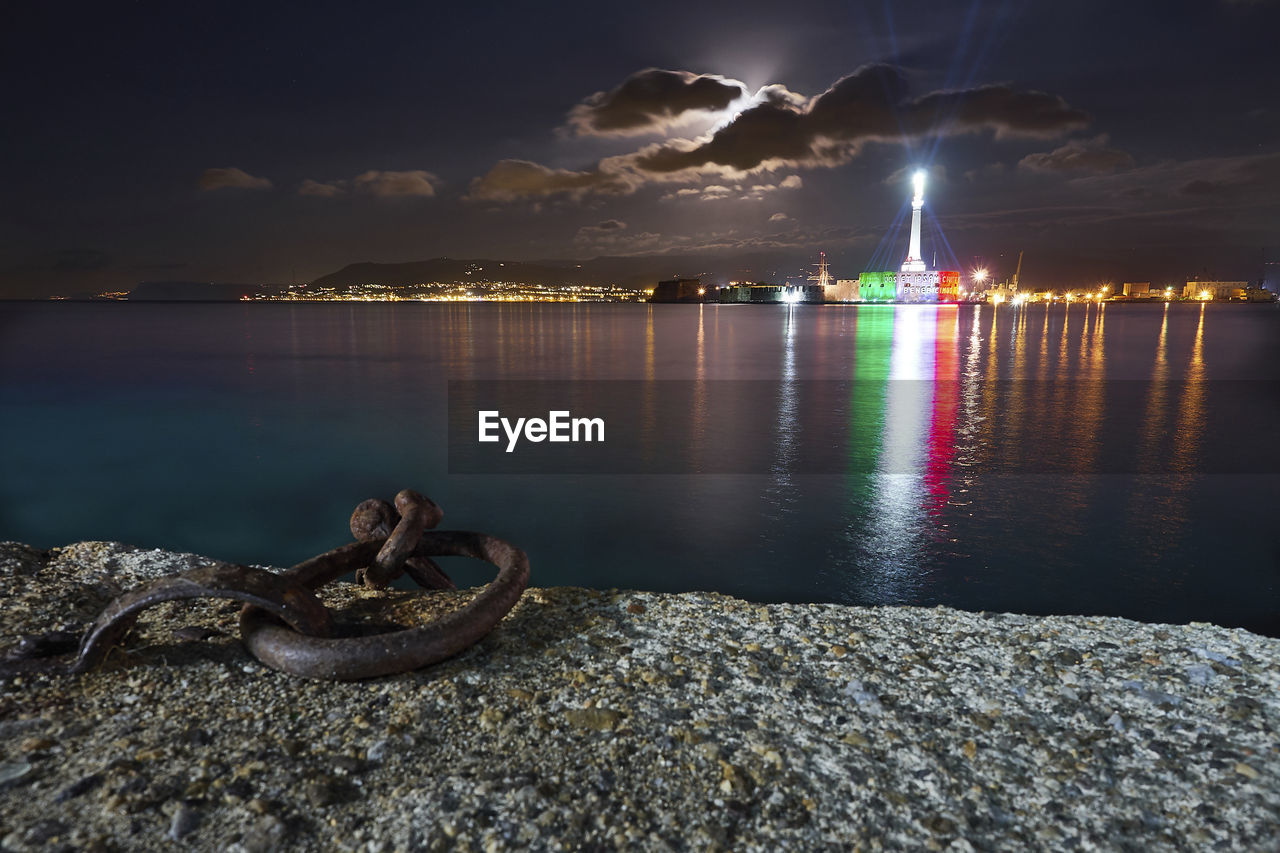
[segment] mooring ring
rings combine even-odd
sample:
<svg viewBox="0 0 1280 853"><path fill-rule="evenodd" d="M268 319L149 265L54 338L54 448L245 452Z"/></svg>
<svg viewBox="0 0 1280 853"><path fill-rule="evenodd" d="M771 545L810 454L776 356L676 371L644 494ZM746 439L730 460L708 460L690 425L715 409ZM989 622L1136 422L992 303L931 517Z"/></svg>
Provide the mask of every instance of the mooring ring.
<svg viewBox="0 0 1280 853"><path fill-rule="evenodd" d="M253 656L268 666L293 675L322 680L354 680L408 672L448 658L473 645L489 633L512 608L528 584L530 564L524 552L506 542L483 533L460 531L428 531L422 535L416 552L426 556L466 556L486 561L500 569L495 579L467 605L421 626L370 636L335 638L304 635L276 621L269 613L251 605L242 610L240 627L243 641ZM344 546L295 566L280 576L314 591L345 574L369 565L387 540L375 539Z"/></svg>
<svg viewBox="0 0 1280 853"><path fill-rule="evenodd" d="M76 657L66 670L70 673L83 673L92 668L104 658L110 648L119 642L135 623L142 611L167 601L201 598L222 598L247 602L264 613L269 612L301 631L322 636L331 632L330 614L311 589L294 579L254 567L225 563L215 563L172 576L162 578L131 590L113 600L83 635Z"/></svg>

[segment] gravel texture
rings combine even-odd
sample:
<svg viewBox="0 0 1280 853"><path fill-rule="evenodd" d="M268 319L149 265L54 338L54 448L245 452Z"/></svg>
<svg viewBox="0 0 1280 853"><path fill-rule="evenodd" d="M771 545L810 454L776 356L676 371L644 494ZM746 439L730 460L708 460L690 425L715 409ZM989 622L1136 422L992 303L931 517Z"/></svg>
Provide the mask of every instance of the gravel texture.
<svg viewBox="0 0 1280 853"><path fill-rule="evenodd" d="M444 850L565 849L722 850L929 849L1278 850L1280 841L1280 640L1205 624L1151 625L1113 618L1041 617L934 609L755 604L711 593L669 594L532 588L490 638L450 661L413 674L357 683L307 682L271 671L250 658L237 639L237 605L225 602L170 603L147 613L124 645L97 671L82 677L35 675L0 680L0 848L7 850ZM45 552L13 543L0 545L0 655L32 636L80 630L114 594L144 580L199 565L200 558L91 541ZM325 600L357 617L407 624L453 607L473 593L371 592L338 583Z"/></svg>

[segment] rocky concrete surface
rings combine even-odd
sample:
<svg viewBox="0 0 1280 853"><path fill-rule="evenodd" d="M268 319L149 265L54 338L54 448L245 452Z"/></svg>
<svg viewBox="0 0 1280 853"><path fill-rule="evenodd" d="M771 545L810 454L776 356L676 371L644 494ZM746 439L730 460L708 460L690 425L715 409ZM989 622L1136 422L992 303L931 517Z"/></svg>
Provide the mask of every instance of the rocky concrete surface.
<svg viewBox="0 0 1280 853"><path fill-rule="evenodd" d="M1115 618L1039 617L933 609L754 604L710 593L677 594L533 588L493 635L456 659L414 674L360 683L305 682L268 670L249 657L236 638L236 604L174 603L148 612L124 646L87 677L21 676L0 682L0 848L7 850L494 850L521 849L760 850L893 849L1276 850L1280 842L1280 641L1209 625L1148 625ZM103 543L80 543L46 553L15 543L0 546L0 654L32 635L80 629L120 588L195 565L200 558ZM370 593L342 583L325 600L354 614L403 623L455 606L470 593Z"/></svg>

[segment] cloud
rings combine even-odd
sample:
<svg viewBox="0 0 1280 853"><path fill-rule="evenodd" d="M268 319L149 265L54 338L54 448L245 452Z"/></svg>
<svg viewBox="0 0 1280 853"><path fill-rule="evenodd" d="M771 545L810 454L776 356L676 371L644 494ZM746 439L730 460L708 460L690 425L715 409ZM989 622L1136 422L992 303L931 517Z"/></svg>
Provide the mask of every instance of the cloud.
<svg viewBox="0 0 1280 853"><path fill-rule="evenodd" d="M1089 140L1072 140L1052 151L1029 154L1018 163L1019 168L1039 172L1081 172L1108 173L1120 168L1127 168L1135 165L1132 156L1123 150L1107 147L1108 138L1105 134Z"/></svg>
<svg viewBox="0 0 1280 853"><path fill-rule="evenodd" d="M691 114L723 111L734 101L746 95L748 91L743 83L716 75L649 68L630 75L617 87L607 92L597 92L572 109L568 117L568 124L578 136L625 136L662 131L689 118Z"/></svg>
<svg viewBox="0 0 1280 853"><path fill-rule="evenodd" d="M439 179L432 173L420 170L408 171L387 171L369 170L357 176L353 181L353 185L356 190L380 197L431 197L435 195Z"/></svg>
<svg viewBox="0 0 1280 853"><path fill-rule="evenodd" d="M1132 232L1157 240L1175 240L1173 228L1180 234L1227 234L1241 245L1253 244L1264 245L1274 237L1274 228L1267 229L1280 213L1280 202L1272 189L1280 183L1280 153L1179 160L1165 160L1107 173L1081 172L1064 180L1045 184L1037 196L1037 206L1028 208L1001 206L995 209L948 215L948 230L959 235L970 229L1007 230L1012 227L1065 233L1066 229L1133 227L1152 230Z"/></svg>
<svg viewBox="0 0 1280 853"><path fill-rule="evenodd" d="M823 93L810 99L777 84L764 87L752 97L751 105L705 137L653 143L630 153L608 157L581 171L555 169L525 160L504 160L473 182L468 198L501 201L532 199L562 194L578 200L591 193L626 195L649 183L699 183L718 176L720 185L742 181L749 174L780 169L834 167L854 158L866 142L902 142L909 139L986 132L998 139L1013 137L1054 137L1089 124L1090 117L1058 96L1038 91L1018 91L1001 84L958 90L941 90L911 99L904 73L892 66L870 64L841 79ZM574 114L597 135L622 128L657 127L681 113L639 109L636 97L615 97L624 87L592 98ZM803 185L797 174L775 186L788 189ZM633 105L607 121L600 116L614 116L615 102ZM757 198L769 190L751 189L747 198ZM703 199L716 197L705 188L698 192ZM660 72L685 76L689 72Z"/></svg>
<svg viewBox="0 0 1280 853"><path fill-rule="evenodd" d="M606 235L599 235L595 239L578 241L582 248L599 251L606 251L611 255L622 255L642 253L648 253L664 247L671 241L659 233L645 231L634 233L613 232Z"/></svg>
<svg viewBox="0 0 1280 853"><path fill-rule="evenodd" d="M1201 179L1194 179L1184 184L1179 188L1179 192L1185 195L1209 195L1222 192L1224 188L1222 184L1207 180Z"/></svg>
<svg viewBox="0 0 1280 853"><path fill-rule="evenodd" d="M624 173L612 173L605 168L608 161L603 161L592 170L576 171L549 168L526 160L501 160L485 175L472 181L467 199L474 200L511 201L544 197L563 193L577 199L590 192L617 195L631 193L636 187L635 177Z"/></svg>
<svg viewBox="0 0 1280 853"><path fill-rule="evenodd" d="M760 183L748 185L737 183L729 185L714 184L698 187L683 187L666 193L659 199L665 201L695 198L699 200L708 201L736 198L740 200L763 201L767 196L780 190L788 190L797 189L803 186L803 182L798 175L792 175L777 183Z"/></svg>
<svg viewBox="0 0 1280 853"><path fill-rule="evenodd" d="M273 186L270 180L253 176L238 168L233 167L207 168L201 176L198 183L201 190L208 191L222 189L269 189Z"/></svg>
<svg viewBox="0 0 1280 853"><path fill-rule="evenodd" d="M319 181L308 178L301 183L298 190L299 195L329 198L340 196L352 191L384 198L401 197L433 197L440 183L439 179L433 173L421 170L403 171L390 171L368 170L349 181L345 180Z"/></svg>
<svg viewBox="0 0 1280 853"><path fill-rule="evenodd" d="M1067 104L1061 97L1038 91L1017 91L1001 83L962 90L936 91L915 99L909 98L906 78L899 69L886 65L868 65L837 81L829 90L801 104L790 94L773 90L707 138L694 142L679 140L649 147L636 154L635 166L640 172L665 173L716 171L730 175L791 166L834 166L849 161L868 140L886 142L919 137L992 132L997 139L1020 136L1051 137L1085 126L1091 120L1086 113Z"/></svg>
<svg viewBox="0 0 1280 853"><path fill-rule="evenodd" d="M603 238L613 238L628 228L626 223L616 219L607 219L596 224L583 226L578 230L575 240L582 242L589 241L598 241Z"/></svg>
<svg viewBox="0 0 1280 853"><path fill-rule="evenodd" d="M1090 190L1111 196L1133 199L1162 198L1169 202L1185 201L1189 197L1198 205L1208 204L1218 208L1245 209L1241 205L1274 208L1276 204L1273 188L1280 184L1280 153L1175 161L1165 161L1113 174L1089 175L1074 179L1071 183L1079 189Z"/></svg>
<svg viewBox="0 0 1280 853"><path fill-rule="evenodd" d="M612 254L621 254L651 250L664 242L661 234L645 231L634 233L630 231L626 223L616 219L607 219L596 224L583 226L576 233L574 240L582 249L608 252Z"/></svg>
<svg viewBox="0 0 1280 853"><path fill-rule="evenodd" d="M658 254L697 252L743 252L769 250L823 247L829 249L856 246L873 247L883 234L877 229L873 231L855 227L798 227L793 225L788 229L766 234L739 235L734 229L698 234L666 234L656 248Z"/></svg>
<svg viewBox="0 0 1280 853"><path fill-rule="evenodd" d="M322 197L334 197L343 194L345 190L344 182L339 181L327 182L322 182L307 178L303 181L298 190L299 195Z"/></svg>
<svg viewBox="0 0 1280 853"><path fill-rule="evenodd" d="M908 185L917 171L922 171L918 166L904 166L887 176L882 182L885 186L894 187ZM946 167L938 162L923 168L927 175L927 184L945 183L948 177Z"/></svg>
<svg viewBox="0 0 1280 853"><path fill-rule="evenodd" d="M768 222L781 222L789 220L790 216L789 218L787 214L781 212L777 212L770 216Z"/></svg>
<svg viewBox="0 0 1280 853"><path fill-rule="evenodd" d="M728 186L716 184L697 187L683 187L666 193L660 197L660 201L667 201L683 199L692 200L713 201L731 198L744 190L741 185ZM774 188L771 186L758 188L763 192ZM757 197L762 197L759 193L755 193ZM748 194L756 191L752 190Z"/></svg>

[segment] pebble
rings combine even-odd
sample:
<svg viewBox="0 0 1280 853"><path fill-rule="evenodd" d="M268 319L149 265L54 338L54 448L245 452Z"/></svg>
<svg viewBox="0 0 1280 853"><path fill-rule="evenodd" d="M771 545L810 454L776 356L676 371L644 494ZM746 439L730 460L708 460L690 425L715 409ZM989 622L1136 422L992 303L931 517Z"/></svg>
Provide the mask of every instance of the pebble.
<svg viewBox="0 0 1280 853"><path fill-rule="evenodd" d="M172 840L178 840L193 832L200 824L200 813L194 808L182 802L177 808L172 815L167 837Z"/></svg>
<svg viewBox="0 0 1280 853"><path fill-rule="evenodd" d="M81 796L101 784L104 776L100 773L94 773L82 777L63 788L55 797L55 802L63 802Z"/></svg>
<svg viewBox="0 0 1280 853"><path fill-rule="evenodd" d="M386 756L390 746L390 740L383 738L370 745L366 751L366 757L369 762L379 764L383 762Z"/></svg>
<svg viewBox="0 0 1280 853"><path fill-rule="evenodd" d="M322 776L318 778L314 778L304 783L303 791L307 800L313 807L322 808L335 804L343 800L346 788L338 780L331 777Z"/></svg>
<svg viewBox="0 0 1280 853"><path fill-rule="evenodd" d="M1188 679L1192 684L1204 686L1209 684L1214 677L1215 673L1212 667L1204 664L1194 664L1186 667L1185 671Z"/></svg>
<svg viewBox="0 0 1280 853"><path fill-rule="evenodd" d="M281 849L286 838L287 828L284 822L277 816L268 814L255 821L246 833L241 843L246 853L269 853L276 850Z"/></svg>
<svg viewBox="0 0 1280 853"><path fill-rule="evenodd" d="M8 762L0 763L0 785L3 785L21 780L32 770L32 765L24 761Z"/></svg>
<svg viewBox="0 0 1280 853"><path fill-rule="evenodd" d="M603 731L613 730L622 718L622 714L615 710L593 707L580 709L569 709L565 711L564 718L574 727Z"/></svg>
<svg viewBox="0 0 1280 853"><path fill-rule="evenodd" d="M22 753L29 753L46 750L56 745L56 741L47 737L28 737L22 741L19 748Z"/></svg>
<svg viewBox="0 0 1280 853"><path fill-rule="evenodd" d="M345 775L352 775L361 772L364 768L364 763L359 759L353 756L345 755L339 755L332 758L331 765L339 773Z"/></svg>

